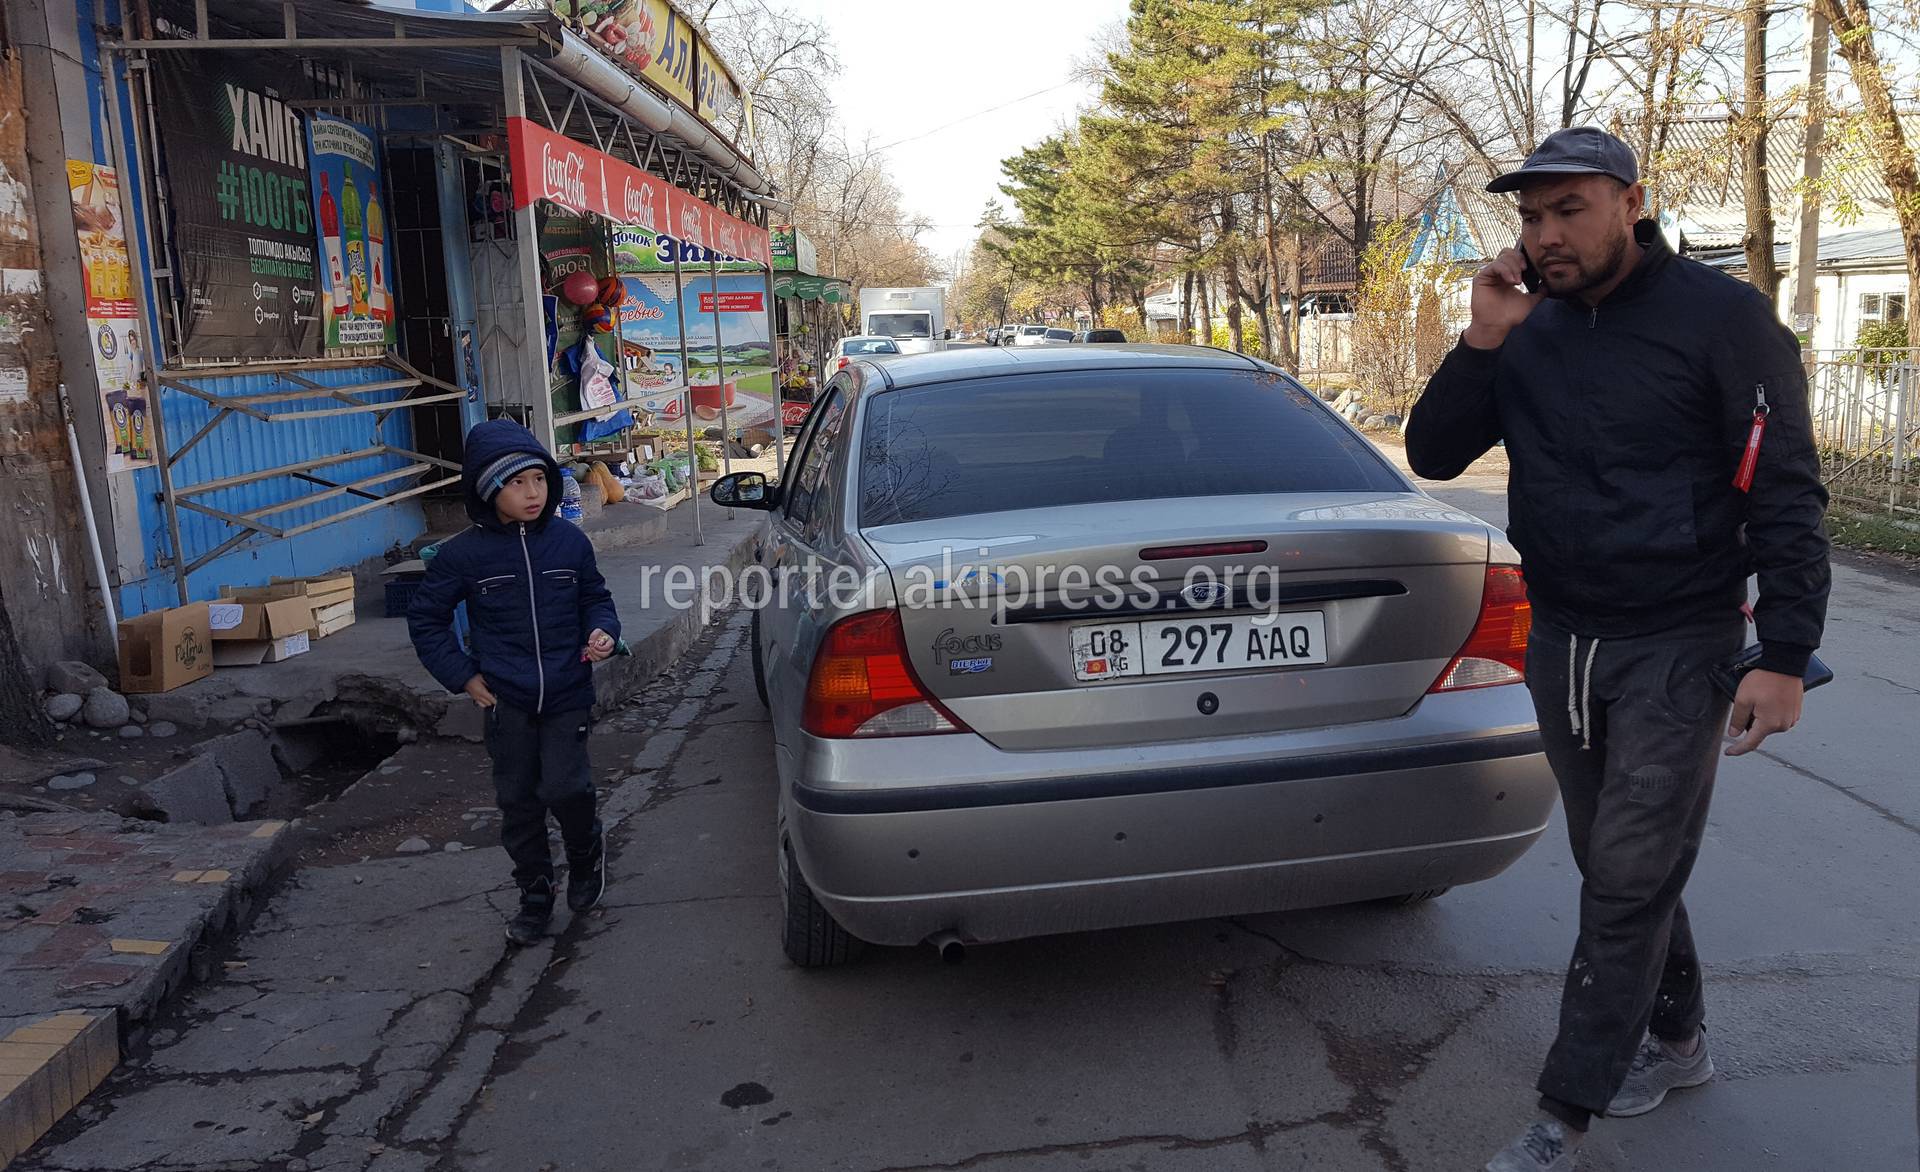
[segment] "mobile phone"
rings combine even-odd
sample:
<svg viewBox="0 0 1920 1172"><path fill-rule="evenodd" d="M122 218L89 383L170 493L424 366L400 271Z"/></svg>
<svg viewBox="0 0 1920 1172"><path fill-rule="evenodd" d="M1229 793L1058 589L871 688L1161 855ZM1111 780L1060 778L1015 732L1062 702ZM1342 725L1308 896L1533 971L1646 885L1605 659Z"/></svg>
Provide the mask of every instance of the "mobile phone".
<svg viewBox="0 0 1920 1172"><path fill-rule="evenodd" d="M1729 701L1736 698L1740 682L1746 674L1756 667L1762 648L1758 643L1747 647L1730 658L1710 665L1708 670L1711 683ZM1832 681L1835 673L1816 655L1812 655L1802 679L1804 690L1810 691Z"/></svg>
<svg viewBox="0 0 1920 1172"><path fill-rule="evenodd" d="M1540 292L1543 282L1541 275L1532 262L1522 239L1516 241L1515 247L1523 257L1524 265L1522 275L1522 284L1526 292L1531 294Z"/></svg>

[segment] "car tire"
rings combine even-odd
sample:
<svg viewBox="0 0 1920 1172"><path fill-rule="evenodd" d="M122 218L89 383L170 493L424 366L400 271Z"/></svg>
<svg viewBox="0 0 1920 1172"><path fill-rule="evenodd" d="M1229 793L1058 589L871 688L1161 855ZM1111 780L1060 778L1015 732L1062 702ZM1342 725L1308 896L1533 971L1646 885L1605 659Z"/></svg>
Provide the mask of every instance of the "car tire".
<svg viewBox="0 0 1920 1172"><path fill-rule="evenodd" d="M1451 886L1441 886L1384 898L1376 901L1380 906L1393 907L1402 907L1411 906L1436 899L1450 891Z"/></svg>
<svg viewBox="0 0 1920 1172"><path fill-rule="evenodd" d="M750 654L752 675L756 693L763 707L770 710L770 705L761 644L761 619L759 611L755 610L752 616L749 636L751 645Z"/></svg>
<svg viewBox="0 0 1920 1172"><path fill-rule="evenodd" d="M843 929L826 909L816 901L797 863L790 845L782 842L783 950L793 963L806 969L844 965L858 956L863 943Z"/></svg>

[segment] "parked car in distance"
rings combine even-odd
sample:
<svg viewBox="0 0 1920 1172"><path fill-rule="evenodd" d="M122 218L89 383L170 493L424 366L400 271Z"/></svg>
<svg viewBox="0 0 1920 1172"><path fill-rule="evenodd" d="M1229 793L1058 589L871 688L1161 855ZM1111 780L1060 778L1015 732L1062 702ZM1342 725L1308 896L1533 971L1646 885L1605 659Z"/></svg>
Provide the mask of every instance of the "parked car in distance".
<svg viewBox="0 0 1920 1172"><path fill-rule="evenodd" d="M1098 328L1078 331L1074 336L1073 341L1077 343L1092 343L1096 344L1111 343L1125 343L1127 339L1123 331L1116 329Z"/></svg>
<svg viewBox="0 0 1920 1172"><path fill-rule="evenodd" d="M769 512L758 544L775 581L863 584L755 610L751 639L756 684L769 707L779 782L776 840L786 954L803 967L844 963L865 942L963 949L966 943L1369 900L1418 901L1504 871L1543 833L1557 796L1523 678L1530 613L1514 550L1490 525L1427 496L1332 410L1277 367L1202 347L1056 347L1020 357L976 349L854 364L830 379L800 436L784 483L746 471L715 482L716 503Z"/></svg>
<svg viewBox="0 0 1920 1172"><path fill-rule="evenodd" d="M1028 346L1045 344L1047 329L1044 325L1028 324L1018 327L1014 341L1015 346Z"/></svg>
<svg viewBox="0 0 1920 1172"><path fill-rule="evenodd" d="M996 325L988 328L985 332L985 340L989 346L999 345L1002 327Z"/></svg>
<svg viewBox="0 0 1920 1172"><path fill-rule="evenodd" d="M1060 345L1069 344L1074 341L1074 331L1063 328L1048 328L1044 336L1046 344L1053 345Z"/></svg>
<svg viewBox="0 0 1920 1172"><path fill-rule="evenodd" d="M853 335L841 339L836 345L835 371L845 369L853 357L897 355L902 352L892 337L869 335Z"/></svg>

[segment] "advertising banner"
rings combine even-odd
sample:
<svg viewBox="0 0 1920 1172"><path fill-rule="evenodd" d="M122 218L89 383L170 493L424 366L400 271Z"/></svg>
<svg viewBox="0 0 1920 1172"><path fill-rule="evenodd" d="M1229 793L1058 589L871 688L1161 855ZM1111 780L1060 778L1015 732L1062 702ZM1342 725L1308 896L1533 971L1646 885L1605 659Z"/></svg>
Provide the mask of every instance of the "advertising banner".
<svg viewBox="0 0 1920 1172"><path fill-rule="evenodd" d="M772 258L772 268L777 272L796 272L806 274L816 274L819 270L816 248L811 240L792 225L778 225L770 232L770 247Z"/></svg>
<svg viewBox="0 0 1920 1172"><path fill-rule="evenodd" d="M552 0L555 13L579 22L592 38L598 40L612 58L658 87L662 92L690 111L695 109L697 30L668 0Z"/></svg>
<svg viewBox="0 0 1920 1172"><path fill-rule="evenodd" d="M123 225L117 175L113 168L68 159L67 168L74 222L81 255L86 317L107 441L106 471L111 474L153 465L154 456L149 429L150 396L146 393L145 362L139 348L135 305L132 299L132 267Z"/></svg>
<svg viewBox="0 0 1920 1172"><path fill-rule="evenodd" d="M616 225L613 230L614 256L617 274L672 272L676 250L684 272L707 271L710 262L717 261L722 272L759 272L758 266L746 261L730 258L662 233L631 225Z"/></svg>
<svg viewBox="0 0 1920 1172"><path fill-rule="evenodd" d="M744 103L741 88L719 56L703 39L699 44L696 60L696 114L730 140L735 139L743 128Z"/></svg>
<svg viewBox="0 0 1920 1172"><path fill-rule="evenodd" d="M685 281L690 396L695 417L711 423L719 419L722 400L726 404L728 424L735 429L769 424L778 408L774 385L772 355L762 276L720 274L716 291L713 278L705 274ZM726 378L723 386L719 377L722 360Z"/></svg>
<svg viewBox="0 0 1920 1172"><path fill-rule="evenodd" d="M619 312L625 382L630 403L635 409L646 412L655 426L680 422L685 411L684 379L680 364L677 295L674 276L669 272L622 275L627 293Z"/></svg>
<svg viewBox="0 0 1920 1172"><path fill-rule="evenodd" d="M316 358L321 351L320 275L305 122L301 114L281 101L268 70L231 55L157 54L152 67L157 92L153 110L164 152L179 290L182 356L189 359Z"/></svg>
<svg viewBox="0 0 1920 1172"><path fill-rule="evenodd" d="M321 293L324 346L329 350L393 345L396 334L391 286L392 256L386 235L383 186L374 130L352 122L317 113L309 115L310 165L319 226Z"/></svg>
<svg viewBox="0 0 1920 1172"><path fill-rule="evenodd" d="M575 212L602 216L618 223L668 233L687 243L762 266L771 266L771 253L767 231L706 203L633 165L555 133L524 118L508 118L508 148L514 178L513 191L516 210L540 199Z"/></svg>

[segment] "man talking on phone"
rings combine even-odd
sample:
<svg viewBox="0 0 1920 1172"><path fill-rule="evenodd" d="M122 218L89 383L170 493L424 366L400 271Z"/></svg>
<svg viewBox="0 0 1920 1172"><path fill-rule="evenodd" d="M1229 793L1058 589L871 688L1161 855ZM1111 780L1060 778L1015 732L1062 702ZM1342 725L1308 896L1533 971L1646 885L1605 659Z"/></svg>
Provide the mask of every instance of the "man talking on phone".
<svg viewBox="0 0 1920 1172"><path fill-rule="evenodd" d="M1470 324L1411 412L1405 440L1417 475L1451 480L1502 439L1510 462L1510 538L1521 554L1534 623L1525 670L1548 759L1561 790L1573 855L1581 875L1579 930L1563 990L1558 1033L1539 1077L1539 1116L1486 1166L1487 1172L1566 1172L1594 1116L1645 1114L1671 1091L1711 1080L1700 967L1681 895L1700 847L1724 728L1728 755L1746 754L1800 719L1807 662L1821 641L1830 576L1822 489L1798 345L1758 290L1674 253L1644 212L1645 194L1631 148L1593 127L1555 132L1518 169L1496 177L1487 190L1515 193L1522 226L1520 248L1506 250L1473 277ZM1729 704L1708 671L1745 646L1746 579L1759 575L1754 617L1761 653Z"/></svg>

